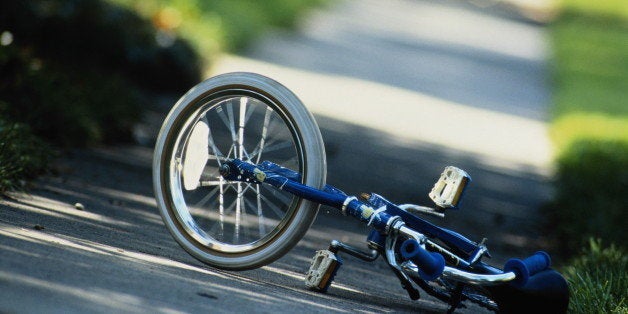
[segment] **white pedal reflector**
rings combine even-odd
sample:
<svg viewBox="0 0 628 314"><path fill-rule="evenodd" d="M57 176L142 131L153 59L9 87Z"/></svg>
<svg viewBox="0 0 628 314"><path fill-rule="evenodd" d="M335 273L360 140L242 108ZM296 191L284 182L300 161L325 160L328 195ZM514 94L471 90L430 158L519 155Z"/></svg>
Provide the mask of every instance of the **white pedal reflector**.
<svg viewBox="0 0 628 314"><path fill-rule="evenodd" d="M435 204L442 208L457 208L467 184L471 181L471 177L464 171L458 168L451 166L447 166L429 194L429 197L433 200Z"/></svg>
<svg viewBox="0 0 628 314"><path fill-rule="evenodd" d="M310 268L305 277L305 286L310 289L321 292L326 292L330 286L334 278L337 271L342 264L342 262L335 254L328 250L318 250L312 260Z"/></svg>
<svg viewBox="0 0 628 314"><path fill-rule="evenodd" d="M204 122L199 121L191 132L185 151L183 163L183 174L184 188L187 190L195 190L199 185L199 181L207 161L209 152L208 149L208 140L209 128Z"/></svg>

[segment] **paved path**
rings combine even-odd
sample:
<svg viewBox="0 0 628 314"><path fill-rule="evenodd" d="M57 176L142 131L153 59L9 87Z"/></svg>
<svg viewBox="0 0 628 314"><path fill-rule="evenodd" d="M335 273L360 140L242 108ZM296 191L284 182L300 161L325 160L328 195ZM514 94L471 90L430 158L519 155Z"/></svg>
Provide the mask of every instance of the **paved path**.
<svg viewBox="0 0 628 314"><path fill-rule="evenodd" d="M363 126L380 131L392 139L418 141L462 152L486 161L490 166L499 165L514 169L524 167L540 173L545 173L551 157L545 124L548 95L545 73L545 47L541 29L535 25L488 14L484 11L441 1L388 1L385 6L378 1L347 1L331 12L314 15L304 26L304 30L297 34L278 34L259 43L244 57L227 57L215 67L212 74L239 70L260 72L278 80L294 90L314 113L349 124Z"/></svg>
<svg viewBox="0 0 628 314"><path fill-rule="evenodd" d="M426 194L444 167L455 165L468 171L474 179L460 212L452 212L444 224L469 233L480 239L486 235L494 247L514 253L543 245L539 235L537 210L551 195L548 179L551 155L546 123L549 94L546 84L545 47L542 28L535 24L455 1L388 1L385 6L376 1L346 1L330 12L323 11L313 15L298 33L278 33L254 45L244 56L226 56L213 69L211 74L238 71L258 72L274 78L294 91L317 117L328 152L328 181L352 193L376 191L396 201L429 204Z"/></svg>
<svg viewBox="0 0 628 314"><path fill-rule="evenodd" d="M426 194L444 166L452 163L469 171L474 178L462 211L451 213L442 223L468 235L473 241L487 236L498 266L506 256L526 254L544 244L536 223L537 207L551 195L546 178L549 156L544 124L547 93L544 86L542 30L537 26L452 1L357 1L344 1L339 7L312 15L300 32L275 35L258 43L243 57L226 57L213 71L245 70L265 73L292 88L316 115L326 143L329 164L328 181L349 192L377 191L398 202L428 203ZM268 267L239 273L223 272L204 266L185 253L167 233L156 210L152 192L150 164L152 149L135 146L74 152L57 165L61 175L40 180L30 194L0 200L0 312L76 312L199 312L226 313L237 312L444 312L445 306L428 297L416 302L410 301L382 261L370 264L347 258L328 295L316 294L303 289L302 278L314 251L325 247L332 238L361 246L366 228L324 207L311 230L291 253ZM73 206L77 202L84 204L84 211ZM148 125L147 138L155 136ZM163 120L163 113L156 113L156 120ZM474 313L481 310L473 307L466 312Z"/></svg>

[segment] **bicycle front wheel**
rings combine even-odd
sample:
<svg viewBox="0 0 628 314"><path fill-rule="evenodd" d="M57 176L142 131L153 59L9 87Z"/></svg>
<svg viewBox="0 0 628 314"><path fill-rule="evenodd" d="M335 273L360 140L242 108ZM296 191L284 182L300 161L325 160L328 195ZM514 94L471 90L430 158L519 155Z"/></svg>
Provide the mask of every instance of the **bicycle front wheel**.
<svg viewBox="0 0 628 314"><path fill-rule="evenodd" d="M153 165L154 189L160 213L166 226L175 239L187 252L206 264L225 269L240 270L263 266L282 256L300 240L315 218L319 205L274 188L260 184L227 181L219 175L219 168L225 161L235 158L254 163L267 160L299 172L302 178L302 183L319 189L325 184L326 168L324 145L316 122L298 98L284 86L266 77L251 73L230 73L211 78L197 85L179 100L165 120L156 143Z"/></svg>

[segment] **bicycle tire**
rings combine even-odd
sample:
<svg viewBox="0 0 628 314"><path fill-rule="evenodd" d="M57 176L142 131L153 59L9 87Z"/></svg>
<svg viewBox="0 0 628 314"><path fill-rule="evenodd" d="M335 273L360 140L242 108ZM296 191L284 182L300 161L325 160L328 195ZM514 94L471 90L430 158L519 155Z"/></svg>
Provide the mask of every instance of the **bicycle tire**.
<svg viewBox="0 0 628 314"><path fill-rule="evenodd" d="M188 91L173 107L164 121L156 142L153 163L153 185L160 214L167 228L176 241L190 254L204 263L221 269L242 270L263 266L283 256L300 240L315 219L320 205L275 189L241 182L227 182L217 173L221 162L234 157L259 163L261 157L300 172L303 184L317 188L325 186L326 162L323 141L317 123L299 99L286 87L267 77L255 73L237 72L215 76L200 83ZM268 144L274 140L275 146ZM202 156L207 153L207 160Z"/></svg>

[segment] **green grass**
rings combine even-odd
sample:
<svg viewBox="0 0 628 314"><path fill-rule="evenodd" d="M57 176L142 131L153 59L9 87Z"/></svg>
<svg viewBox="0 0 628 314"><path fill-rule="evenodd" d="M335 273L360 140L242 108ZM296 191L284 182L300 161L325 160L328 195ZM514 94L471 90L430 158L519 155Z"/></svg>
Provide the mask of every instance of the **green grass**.
<svg viewBox="0 0 628 314"><path fill-rule="evenodd" d="M627 295L628 287L627 250L628 241L625 226L627 220L628 190L628 3L624 0L562 0L559 4L562 12L549 28L553 53L554 109L550 132L556 148L556 164L555 199L543 209L547 217L547 234L553 239L556 246L555 252L561 253L563 259L573 258L571 264L562 271L568 279L571 291L570 312L579 313L628 313ZM603 248L600 241L586 240L597 237L611 246Z"/></svg>
<svg viewBox="0 0 628 314"><path fill-rule="evenodd" d="M563 274L567 277L570 289L570 297L569 312L574 313L581 313L585 314L596 313L604 314L609 313L628 313L628 256L625 251L613 245L604 248L602 242L591 239L588 247L563 270Z"/></svg>
<svg viewBox="0 0 628 314"><path fill-rule="evenodd" d="M555 121L552 126L551 132L559 150L565 149L573 142L584 138L595 139L628 141L628 57L628 3L624 1L574 1L564 1L565 11L550 27L551 38L554 55L554 112Z"/></svg>
<svg viewBox="0 0 628 314"><path fill-rule="evenodd" d="M554 54L553 61L554 102L553 119L550 130L557 153L556 195L554 201L545 208L548 218L548 233L559 245L564 256L574 255L590 236L599 237L610 243L626 247L628 241L621 224L628 220L625 207L628 202L628 124L628 2L619 0L588 1L582 0L565 0L560 3L563 11L549 27L551 42Z"/></svg>
<svg viewBox="0 0 628 314"><path fill-rule="evenodd" d="M625 19L628 18L628 7L624 0L559 0L558 4L563 11L569 11L584 12L586 13L600 16L604 18L610 17L611 18L621 18Z"/></svg>

